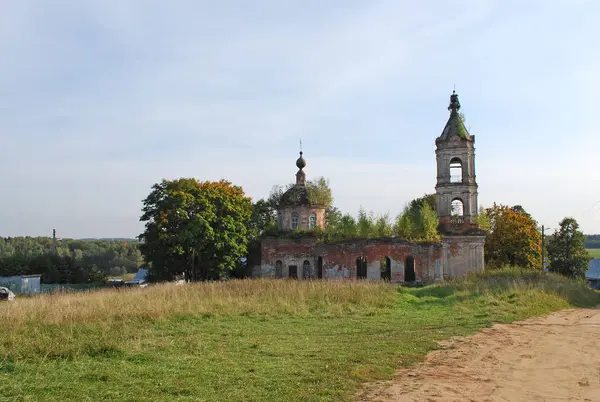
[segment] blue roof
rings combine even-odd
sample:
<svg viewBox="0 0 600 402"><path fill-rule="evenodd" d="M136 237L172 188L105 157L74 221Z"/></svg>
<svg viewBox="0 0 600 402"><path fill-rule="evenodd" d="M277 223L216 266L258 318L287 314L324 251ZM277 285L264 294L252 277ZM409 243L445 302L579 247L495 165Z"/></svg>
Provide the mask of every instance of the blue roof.
<svg viewBox="0 0 600 402"><path fill-rule="evenodd" d="M587 273L586 274L586 279L596 279L600 280L600 259L592 259L589 264L589 268Z"/></svg>
<svg viewBox="0 0 600 402"><path fill-rule="evenodd" d="M132 280L133 281L147 281L148 269L140 268L137 272Z"/></svg>

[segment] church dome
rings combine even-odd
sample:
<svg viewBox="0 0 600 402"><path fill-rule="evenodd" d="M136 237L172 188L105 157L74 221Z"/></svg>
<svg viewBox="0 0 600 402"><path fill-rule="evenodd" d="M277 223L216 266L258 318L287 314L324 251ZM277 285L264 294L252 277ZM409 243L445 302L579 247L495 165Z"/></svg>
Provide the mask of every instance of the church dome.
<svg viewBox="0 0 600 402"><path fill-rule="evenodd" d="M287 190L281 197L279 204L280 207L293 206L305 206L311 205L308 194L308 190L306 186L302 185L297 185Z"/></svg>

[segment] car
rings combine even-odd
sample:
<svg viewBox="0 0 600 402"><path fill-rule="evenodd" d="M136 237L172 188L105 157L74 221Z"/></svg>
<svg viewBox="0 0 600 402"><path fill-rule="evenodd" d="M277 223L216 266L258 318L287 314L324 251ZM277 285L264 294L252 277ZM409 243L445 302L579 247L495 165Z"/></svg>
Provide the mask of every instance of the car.
<svg viewBox="0 0 600 402"><path fill-rule="evenodd" d="M13 301L15 300L15 294L9 289L5 287L0 287L0 300Z"/></svg>

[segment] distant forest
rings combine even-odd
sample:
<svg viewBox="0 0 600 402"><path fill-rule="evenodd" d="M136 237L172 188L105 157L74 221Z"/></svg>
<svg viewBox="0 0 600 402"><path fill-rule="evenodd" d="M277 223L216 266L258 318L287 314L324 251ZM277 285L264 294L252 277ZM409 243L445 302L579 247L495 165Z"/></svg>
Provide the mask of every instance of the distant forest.
<svg viewBox="0 0 600 402"><path fill-rule="evenodd" d="M134 273L143 263L137 239L56 239L56 245L51 237L12 237L0 238L0 276L31 274L41 274L43 283L88 283L102 280L109 276L120 276L126 273Z"/></svg>
<svg viewBox="0 0 600 402"><path fill-rule="evenodd" d="M589 249L600 249L600 234L596 234L594 235L586 235L586 240L585 247Z"/></svg>

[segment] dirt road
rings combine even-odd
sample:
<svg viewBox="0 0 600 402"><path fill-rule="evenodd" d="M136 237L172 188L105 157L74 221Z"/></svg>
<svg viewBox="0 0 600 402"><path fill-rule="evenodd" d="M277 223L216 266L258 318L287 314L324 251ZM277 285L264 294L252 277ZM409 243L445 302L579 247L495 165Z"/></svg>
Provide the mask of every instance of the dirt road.
<svg viewBox="0 0 600 402"><path fill-rule="evenodd" d="M536 318L512 324L497 325L466 338L457 338L442 344L444 348L430 353L420 366L398 370L396 379L391 382L367 385L356 398L363 401L565 401L600 401L600 310L571 309L555 313L543 318Z"/></svg>

